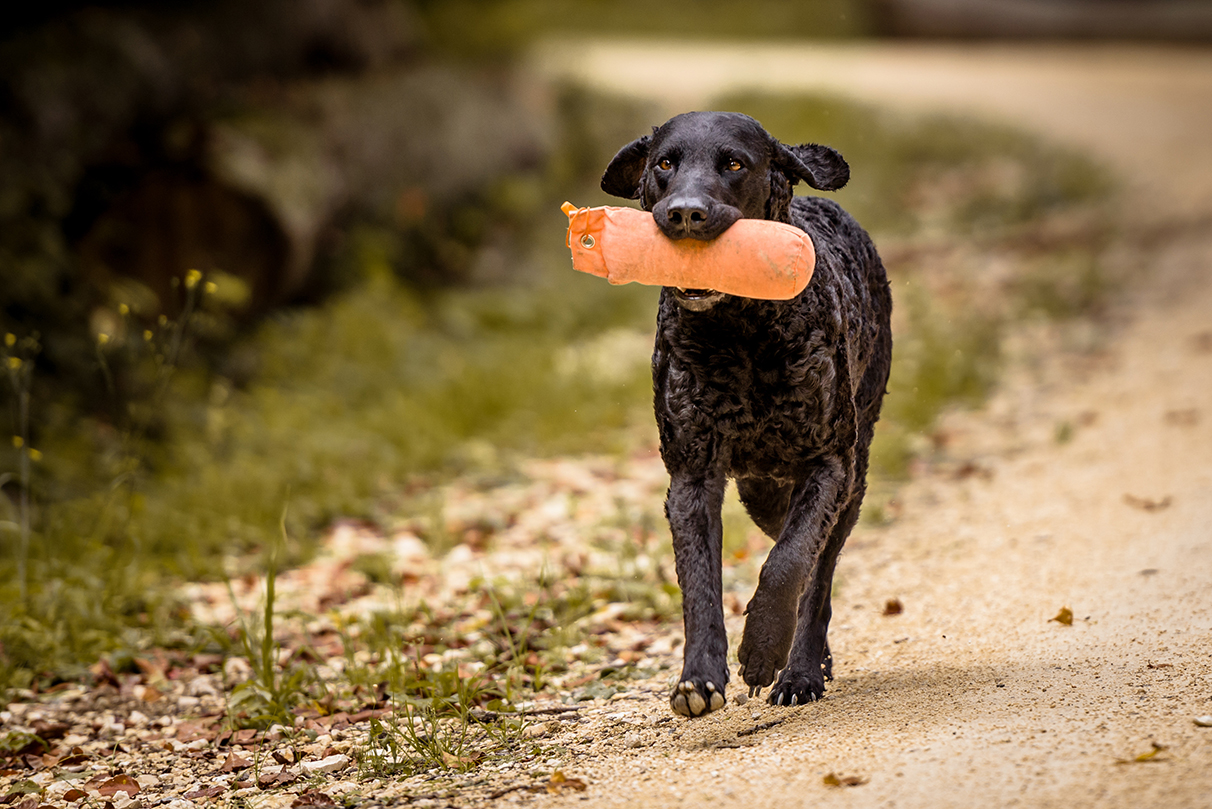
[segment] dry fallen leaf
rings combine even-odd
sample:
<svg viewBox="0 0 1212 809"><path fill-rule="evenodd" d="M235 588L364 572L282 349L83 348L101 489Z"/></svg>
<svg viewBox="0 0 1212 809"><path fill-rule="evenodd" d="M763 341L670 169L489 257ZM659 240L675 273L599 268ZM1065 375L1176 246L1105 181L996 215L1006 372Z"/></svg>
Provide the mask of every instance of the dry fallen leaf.
<svg viewBox="0 0 1212 809"><path fill-rule="evenodd" d="M43 720L34 720L32 724L33 731L39 738L45 741L53 741L63 738L70 729L71 726L65 722L50 722Z"/></svg>
<svg viewBox="0 0 1212 809"><path fill-rule="evenodd" d="M318 790L308 790L298 795L291 805L291 809L305 809L309 807L333 807L337 806L337 802L333 798Z"/></svg>
<svg viewBox="0 0 1212 809"><path fill-rule="evenodd" d="M1149 512L1153 512L1163 510L1172 505L1172 497L1168 495L1158 500L1148 498L1138 497L1127 493L1123 495L1123 501L1130 506Z"/></svg>
<svg viewBox="0 0 1212 809"><path fill-rule="evenodd" d="M1199 411L1194 408L1185 408L1187 409L1171 410L1166 412L1165 417L1165 422L1170 425L1182 427L1193 427L1199 422Z"/></svg>
<svg viewBox="0 0 1212 809"><path fill-rule="evenodd" d="M64 793L63 798L64 802L72 803L88 797L88 793L79 789L71 789Z"/></svg>
<svg viewBox="0 0 1212 809"><path fill-rule="evenodd" d="M860 776L840 776L831 772L823 777L823 782L826 786L837 787L847 786L851 787L866 784L868 779Z"/></svg>
<svg viewBox="0 0 1212 809"><path fill-rule="evenodd" d="M886 601L882 614L884 616L893 616L901 614L905 608L899 598L893 598Z"/></svg>
<svg viewBox="0 0 1212 809"><path fill-rule="evenodd" d="M561 771L558 770L553 773L545 787L547 792L553 794L558 794L564 789L571 789L577 791L583 791L587 788L586 783L579 779L569 778Z"/></svg>
<svg viewBox="0 0 1212 809"><path fill-rule="evenodd" d="M97 790L103 797L112 797L118 792L126 792L127 796L132 798L140 792L140 787L137 781L132 777L123 773L109 779L97 786Z"/></svg>
<svg viewBox="0 0 1212 809"><path fill-rule="evenodd" d="M182 797L188 800L195 800L201 798L213 798L227 791L227 787L223 785L216 785L185 793Z"/></svg>
<svg viewBox="0 0 1212 809"><path fill-rule="evenodd" d="M263 790L279 786L288 785L295 782L299 778L299 774L289 770L284 763L280 770L275 773L262 773L257 780L257 786Z"/></svg>
<svg viewBox="0 0 1212 809"><path fill-rule="evenodd" d="M72 750L69 755L58 762L58 766L66 768L76 767L87 764L93 757L85 753L78 747Z"/></svg>
<svg viewBox="0 0 1212 809"><path fill-rule="evenodd" d="M252 763L247 760L240 757L233 753L229 753L228 757L220 768L219 772L224 773L228 773L240 770L246 769L252 766Z"/></svg>
<svg viewBox="0 0 1212 809"><path fill-rule="evenodd" d="M1152 749L1144 753L1138 755L1132 759L1117 759L1116 764L1147 763L1167 760L1157 758L1160 753L1167 748L1153 740L1151 744Z"/></svg>
<svg viewBox="0 0 1212 809"><path fill-rule="evenodd" d="M444 766L454 769L465 769L478 762L482 756L478 751L469 756L460 756L444 751L442 751L442 758Z"/></svg>
<svg viewBox="0 0 1212 809"><path fill-rule="evenodd" d="M1074 617L1072 610L1066 606L1063 606L1053 618L1049 619L1049 622L1057 622L1065 626L1072 626Z"/></svg>

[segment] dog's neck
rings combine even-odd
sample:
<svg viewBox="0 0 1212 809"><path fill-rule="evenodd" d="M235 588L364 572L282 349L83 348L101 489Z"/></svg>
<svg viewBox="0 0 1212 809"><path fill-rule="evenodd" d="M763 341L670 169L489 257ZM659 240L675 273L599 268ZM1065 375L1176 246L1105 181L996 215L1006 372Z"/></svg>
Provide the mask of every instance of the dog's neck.
<svg viewBox="0 0 1212 809"><path fill-rule="evenodd" d="M775 168L771 168L769 172L769 181L770 193L765 206L764 219L786 223L790 223L790 204L793 197L792 184L782 172Z"/></svg>

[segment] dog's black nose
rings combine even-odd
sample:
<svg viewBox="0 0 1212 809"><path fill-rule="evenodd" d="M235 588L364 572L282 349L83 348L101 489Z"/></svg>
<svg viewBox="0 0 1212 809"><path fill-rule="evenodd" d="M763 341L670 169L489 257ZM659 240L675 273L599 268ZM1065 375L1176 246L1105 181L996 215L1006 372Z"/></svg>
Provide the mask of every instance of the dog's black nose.
<svg viewBox="0 0 1212 809"><path fill-rule="evenodd" d="M708 222L708 206L704 201L690 198L678 198L669 201L666 210L666 218L671 226L689 235L701 232Z"/></svg>

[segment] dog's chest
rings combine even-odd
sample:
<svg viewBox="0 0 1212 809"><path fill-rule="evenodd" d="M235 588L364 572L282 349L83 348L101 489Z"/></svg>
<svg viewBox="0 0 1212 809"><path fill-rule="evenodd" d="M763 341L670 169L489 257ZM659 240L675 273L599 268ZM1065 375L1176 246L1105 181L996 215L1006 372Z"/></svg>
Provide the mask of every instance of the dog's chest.
<svg viewBox="0 0 1212 809"><path fill-rule="evenodd" d="M732 474L777 477L792 473L795 467L827 451L833 443L832 415L835 401L834 388L837 378L834 354L822 332L805 329L789 332L759 329L729 332L725 340L720 335L684 334L668 344L669 366L662 390L658 390L676 424L677 440L712 446L712 453L726 464Z"/></svg>

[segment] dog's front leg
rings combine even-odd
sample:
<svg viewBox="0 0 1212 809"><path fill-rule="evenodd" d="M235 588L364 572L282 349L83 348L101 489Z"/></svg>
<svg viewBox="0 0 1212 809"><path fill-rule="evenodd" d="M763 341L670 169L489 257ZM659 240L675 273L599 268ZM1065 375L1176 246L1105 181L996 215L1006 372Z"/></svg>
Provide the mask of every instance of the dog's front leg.
<svg viewBox="0 0 1212 809"><path fill-rule="evenodd" d="M727 662L727 638L724 624L721 569L722 535L721 509L726 480L722 473L710 472L706 474L673 473L665 508L672 535L677 576L682 591L685 640L683 672L671 696L671 706L675 712L690 717L699 716L722 708L726 702L724 692L729 677Z"/></svg>
<svg viewBox="0 0 1212 809"><path fill-rule="evenodd" d="M810 625L815 616L798 615L809 579L827 551L826 545L848 494L853 476L852 464L844 458L836 457L822 462L794 493L781 534L761 570L758 585L747 609L747 620L738 654L741 675L753 695L773 682L776 674L788 664L788 654L797 635L797 625ZM818 646L810 649L804 644L784 675L771 699L787 704L818 699L824 690L821 666L824 650L824 634ZM811 681L809 686L783 694L785 682L801 683Z"/></svg>

